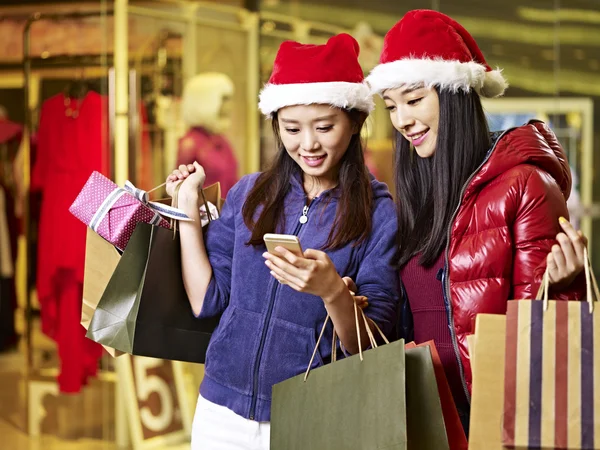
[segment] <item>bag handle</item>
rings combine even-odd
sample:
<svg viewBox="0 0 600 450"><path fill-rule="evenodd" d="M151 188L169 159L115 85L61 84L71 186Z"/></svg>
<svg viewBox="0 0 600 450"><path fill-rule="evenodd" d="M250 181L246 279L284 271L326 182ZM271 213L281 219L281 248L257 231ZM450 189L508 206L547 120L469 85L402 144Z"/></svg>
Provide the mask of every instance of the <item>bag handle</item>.
<svg viewBox="0 0 600 450"><path fill-rule="evenodd" d="M165 182L145 192L148 194L157 190L165 186L166 186L167 182Z"/></svg>
<svg viewBox="0 0 600 450"><path fill-rule="evenodd" d="M207 200L203 189L200 189L200 193L202 197L203 201L206 211L207 216L209 223L212 221L212 215L209 209L208 201Z"/></svg>
<svg viewBox="0 0 600 450"><path fill-rule="evenodd" d="M587 247L584 248L584 270L586 282L586 301L588 302L590 315L594 309L594 294L597 301L600 301L600 290L595 276L591 268L591 264L588 253ZM548 267L543 276L542 282L535 298L542 298L543 302L543 310L546 311L548 307L549 297L549 278Z"/></svg>
<svg viewBox="0 0 600 450"><path fill-rule="evenodd" d="M363 355L361 338L358 313L360 313L364 322L369 339L372 347L377 348L378 346L375 339L367 318L362 309L358 307L354 298L353 301L355 320L359 349L360 360L363 361ZM327 325L330 319L330 315L328 313L321 330L314 349L303 380L306 381L311 369L312 364L314 360ZM332 343L332 362L336 362L337 350L337 345L336 345L338 338L336 330L334 325ZM371 322L387 345L389 341L380 328L373 320Z"/></svg>

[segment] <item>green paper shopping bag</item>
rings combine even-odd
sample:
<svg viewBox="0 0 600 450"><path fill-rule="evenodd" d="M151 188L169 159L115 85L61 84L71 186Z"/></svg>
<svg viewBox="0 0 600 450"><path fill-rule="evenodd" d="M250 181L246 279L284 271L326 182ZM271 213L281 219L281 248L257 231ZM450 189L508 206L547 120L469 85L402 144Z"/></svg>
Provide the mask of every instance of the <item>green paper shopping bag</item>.
<svg viewBox="0 0 600 450"><path fill-rule="evenodd" d="M271 450L277 450L339 450L403 450L407 449L405 383L405 357L403 340L378 346L368 328L373 348L350 357L335 362L335 330L333 342L332 363L279 383L273 387L271 418ZM355 304L355 314L358 329L358 309ZM314 350L318 351L321 336ZM322 336L328 321L320 332Z"/></svg>

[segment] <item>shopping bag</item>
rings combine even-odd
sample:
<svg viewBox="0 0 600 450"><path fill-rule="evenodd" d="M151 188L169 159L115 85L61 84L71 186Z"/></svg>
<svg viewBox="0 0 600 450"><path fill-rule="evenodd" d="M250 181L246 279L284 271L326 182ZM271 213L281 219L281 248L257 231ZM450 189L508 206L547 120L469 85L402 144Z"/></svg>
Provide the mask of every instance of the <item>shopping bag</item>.
<svg viewBox="0 0 600 450"><path fill-rule="evenodd" d="M412 450L440 450L449 449L449 445L433 362L432 352L429 346L418 346L411 342L405 346L407 429L407 449Z"/></svg>
<svg viewBox="0 0 600 450"><path fill-rule="evenodd" d="M469 450L499 450L503 449L501 432L502 428L502 412L504 396L504 369L506 326L506 315L478 314L476 318L474 346L469 345L472 375L472 390L468 445Z"/></svg>
<svg viewBox="0 0 600 450"><path fill-rule="evenodd" d="M221 187L219 182L213 184L202 189L202 193L203 201L204 205L208 205L210 210L210 204L216 206L217 211L220 212L223 204L225 200L222 197Z"/></svg>
<svg viewBox="0 0 600 450"><path fill-rule="evenodd" d="M91 321L92 317L108 283L116 268L121 256L114 246L97 234L88 227L86 238L86 249L83 292L81 318L80 324L87 330ZM124 354L108 346L103 346L108 353L114 357Z"/></svg>
<svg viewBox="0 0 600 450"><path fill-rule="evenodd" d="M599 300L600 294L596 281L592 274L586 250L585 259L585 271L587 286L587 302L548 301L548 273L544 276L542 300L524 301L509 301L507 312L503 433L503 442L505 446L518 449L600 449L600 339L600 307L593 300L592 291Z"/></svg>
<svg viewBox="0 0 600 450"><path fill-rule="evenodd" d="M407 418L409 449L414 436L417 442L426 442L431 439L432 448L448 448L452 450L466 450L468 446L464 431L444 370L442 363L433 340L431 340L417 345L413 342L406 344L407 386L407 404L408 414ZM428 347L430 354L412 355L413 348ZM425 420L417 419L419 416L412 407L413 402ZM437 429L440 425L445 428L445 434ZM421 357L413 364L412 358L416 356ZM423 389L425 393L417 395L419 389ZM438 396L432 395L435 389ZM422 445L417 448L428 448ZM440 423L440 413L442 418Z"/></svg>
<svg viewBox="0 0 600 450"><path fill-rule="evenodd" d="M384 449L394 450L407 449L406 426L405 374L404 344L402 340L377 347L371 339L374 348L315 369L277 384L273 388L271 415L271 450L337 449L350 450ZM320 341L320 337L315 348L316 353ZM331 359L336 360L334 351ZM325 329L326 321L321 334Z"/></svg>
<svg viewBox="0 0 600 450"><path fill-rule="evenodd" d="M203 363L211 334L218 324L219 318L197 319L193 314L183 285L179 236L176 231L140 222L131 237L95 311L86 335L90 339L129 354L164 359Z"/></svg>

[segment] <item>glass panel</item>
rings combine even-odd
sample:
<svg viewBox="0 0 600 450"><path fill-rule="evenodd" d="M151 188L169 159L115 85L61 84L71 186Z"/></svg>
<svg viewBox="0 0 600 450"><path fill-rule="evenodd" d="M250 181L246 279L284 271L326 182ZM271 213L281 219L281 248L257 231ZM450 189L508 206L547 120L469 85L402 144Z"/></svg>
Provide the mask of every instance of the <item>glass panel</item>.
<svg viewBox="0 0 600 450"><path fill-rule="evenodd" d="M0 368L0 420L9 426L2 433L4 446L16 448L24 447L27 433L53 435L58 448L64 447L63 439L89 438L99 440L114 440L114 383L106 381L109 361L103 357L99 346L91 346L80 324L86 227L74 219L67 210L93 169L111 175L110 160L108 102L108 71L112 54L112 2L101 0L82 5L33 5L29 2L2 2L0 28L0 183L0 221L8 224L8 229L0 230ZM58 396L59 391L80 395Z"/></svg>
<svg viewBox="0 0 600 450"><path fill-rule="evenodd" d="M205 166L209 181L218 179L223 184L224 192L242 175L258 168L257 156L253 150L254 142L258 142L256 105L257 79L257 50L251 47L256 30L251 13L235 6L218 4L184 5L178 7L156 3L152 8L130 6L130 49L136 56L136 71L142 73L138 92L148 115L148 134L151 150L153 186L160 184L179 161L196 159ZM149 186L139 176L142 163L138 144L135 164L137 179L143 186ZM185 87L188 82L194 84L184 98ZM250 96L255 107L249 109ZM184 113L186 100L189 112ZM130 163L135 158L130 151Z"/></svg>
<svg viewBox="0 0 600 450"><path fill-rule="evenodd" d="M165 168L172 167L173 155L176 151L177 140L182 132L179 120L179 101L182 91L183 80L182 65L183 44L186 27L184 15L177 15L177 10L167 10L174 16L168 20L160 18L161 10L154 8L135 9L131 6L129 17L129 57L130 65L129 88L130 131L129 148L129 178L140 189L148 190L163 183L166 177Z"/></svg>
<svg viewBox="0 0 600 450"><path fill-rule="evenodd" d="M211 139L217 146L209 145L207 149L194 148L199 157L203 151L216 156L217 147L226 154L223 158L233 158L237 163L237 173L225 167L220 167L217 161L208 162L206 155L203 159L212 166L212 170L222 173L225 178L237 177L252 171L253 162L248 160L253 156L247 152L250 137L248 131L248 120L249 110L256 115L256 106L252 111L248 107L252 101L248 95L249 85L248 68L254 55L250 55L247 48L248 32L236 24L226 21L219 25L200 24L197 29L196 70L196 80L202 80L205 76L208 83L213 83L215 91L211 93L187 91L190 98L197 98L197 102L204 102L208 109L203 112L202 117L195 120L188 118L188 138L193 139L194 133L193 129L208 131ZM196 141L195 146L201 145ZM230 83L234 89L229 88ZM210 166L205 169L211 170Z"/></svg>
<svg viewBox="0 0 600 450"><path fill-rule="evenodd" d="M599 213L594 200L600 192L594 180L595 172L593 139L598 137L593 114L600 92L597 88L600 77L600 55L597 43L600 36L597 31L598 7L594 2L582 0L566 7L560 2L542 2L535 0L520 2L513 7L495 6L483 1L453 2L441 0L441 11L456 19L472 33L491 66L501 68L510 85L503 99L486 101L492 128L503 128L520 125L533 118L541 119L551 127L566 151L574 180L571 197L568 202L572 221L582 228L591 241L590 248L596 270L600 274L600 242L595 238Z"/></svg>

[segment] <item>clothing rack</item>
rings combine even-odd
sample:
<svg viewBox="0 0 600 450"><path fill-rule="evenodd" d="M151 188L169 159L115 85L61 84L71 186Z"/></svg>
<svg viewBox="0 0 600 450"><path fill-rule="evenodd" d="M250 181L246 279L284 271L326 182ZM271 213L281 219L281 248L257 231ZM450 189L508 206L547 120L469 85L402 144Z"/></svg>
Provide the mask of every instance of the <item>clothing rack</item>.
<svg viewBox="0 0 600 450"><path fill-rule="evenodd" d="M84 67L109 67L113 65L113 55L81 54L73 55L69 54L59 55L58 54L46 58L36 57L30 58L31 69L64 69ZM23 62L0 62L0 72L23 70ZM149 72L155 62L155 56L147 57L137 61L140 63L144 73ZM175 70L174 64L182 58L179 57L170 57L166 64L166 70Z"/></svg>
<svg viewBox="0 0 600 450"><path fill-rule="evenodd" d="M77 62L80 67L89 55L79 58L71 56L67 57L64 55L52 58L48 58L47 62L41 63L41 58L31 58L30 52L31 38L31 28L33 24L41 20L47 20L56 21L74 19L81 19L114 15L113 11L107 9L95 11L62 13L35 13L27 19L23 32L23 55L22 66L24 78L24 105L26 110L24 128L24 137L29 138L33 130L29 91L31 82L31 74L34 61L37 68L41 65L47 66L56 61L69 59L73 62ZM27 376L33 371L32 332L33 313L30 289L30 272L26 263L25 319L26 363ZM28 246L31 239L31 231L29 223L30 216L29 203L29 187L26 187L24 195L23 222L23 231ZM23 159L24 173L29 174L31 170L30 159L30 148L26 145ZM101 61L103 56L95 56Z"/></svg>

